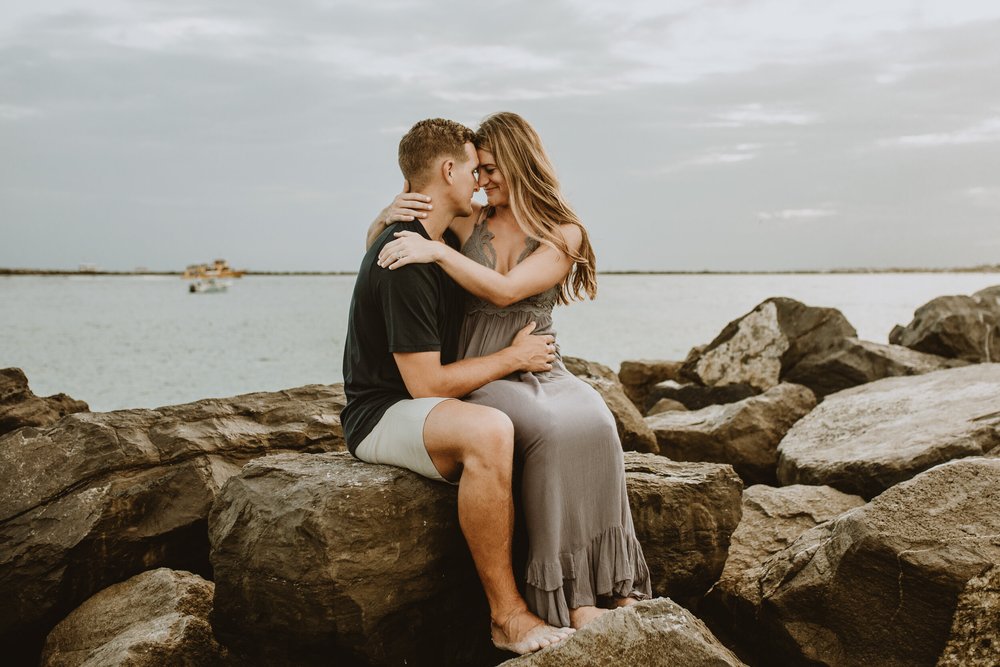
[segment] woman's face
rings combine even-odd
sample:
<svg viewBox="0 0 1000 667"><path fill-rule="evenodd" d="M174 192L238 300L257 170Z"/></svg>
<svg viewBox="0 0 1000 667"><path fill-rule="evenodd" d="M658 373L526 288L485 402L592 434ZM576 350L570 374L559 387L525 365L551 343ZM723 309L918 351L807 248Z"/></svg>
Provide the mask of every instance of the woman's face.
<svg viewBox="0 0 1000 667"><path fill-rule="evenodd" d="M496 165L494 156L489 152L479 148L478 152L479 162L479 174L478 185L486 194L488 206L501 206L509 204L509 191L504 176Z"/></svg>

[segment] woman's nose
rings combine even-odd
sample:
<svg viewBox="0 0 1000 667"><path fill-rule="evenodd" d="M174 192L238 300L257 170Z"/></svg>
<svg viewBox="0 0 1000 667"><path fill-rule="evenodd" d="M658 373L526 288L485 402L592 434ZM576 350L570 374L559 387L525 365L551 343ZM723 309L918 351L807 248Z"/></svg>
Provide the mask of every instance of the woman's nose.
<svg viewBox="0 0 1000 667"><path fill-rule="evenodd" d="M478 173L477 183L480 187L484 187L488 183L488 179L485 171L480 170Z"/></svg>

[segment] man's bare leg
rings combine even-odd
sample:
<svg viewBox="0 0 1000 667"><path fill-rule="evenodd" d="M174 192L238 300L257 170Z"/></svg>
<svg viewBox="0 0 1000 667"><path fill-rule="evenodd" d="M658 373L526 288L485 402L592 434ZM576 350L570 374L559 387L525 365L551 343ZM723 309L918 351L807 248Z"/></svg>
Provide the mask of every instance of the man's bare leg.
<svg viewBox="0 0 1000 667"><path fill-rule="evenodd" d="M512 571L511 550L514 511L511 484L513 456L513 425L504 413L488 407L448 400L440 403L429 414L424 425L424 443L436 468L447 480L459 479L458 504L459 521L484 588L491 611L493 643L501 648L523 654L557 643L573 632L571 628L553 628L530 612L517 590Z"/></svg>

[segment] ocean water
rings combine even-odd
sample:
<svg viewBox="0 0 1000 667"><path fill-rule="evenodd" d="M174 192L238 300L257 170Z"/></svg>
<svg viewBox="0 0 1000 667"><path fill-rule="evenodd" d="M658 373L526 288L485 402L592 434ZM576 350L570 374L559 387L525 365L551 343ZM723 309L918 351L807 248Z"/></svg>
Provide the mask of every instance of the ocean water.
<svg viewBox="0 0 1000 667"><path fill-rule="evenodd" d="M256 391L272 391L306 384L341 382L342 354L353 276L250 276L237 281L223 294L189 294L186 282L174 276L0 276L0 367L17 366L26 372L33 392L42 396L63 392L88 402L94 411L157 406ZM622 360L640 358L682 359L692 346L709 342L727 324L771 296L789 296L810 305L839 308L865 339L884 343L894 324L910 322L914 310L936 296L969 293L1000 283L1000 273L916 273L912 274L658 275L601 275L598 300L557 308L555 322L562 353L605 363L616 370Z"/></svg>

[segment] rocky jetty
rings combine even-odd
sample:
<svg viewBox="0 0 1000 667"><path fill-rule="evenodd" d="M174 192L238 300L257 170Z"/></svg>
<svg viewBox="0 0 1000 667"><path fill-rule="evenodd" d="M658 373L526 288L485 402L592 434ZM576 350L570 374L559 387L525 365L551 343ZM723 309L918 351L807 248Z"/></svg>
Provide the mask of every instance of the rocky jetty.
<svg viewBox="0 0 1000 667"><path fill-rule="evenodd" d="M344 403L343 387L314 385L281 392L252 394L160 408L72 414L45 428L25 427L0 437L0 598L0 636L5 645L13 644L29 655L36 652L47 632L65 615L94 593L143 571L161 566L192 571L209 578L207 515L220 486L249 460L275 451L330 451L344 448L338 414Z"/></svg>
<svg viewBox="0 0 1000 667"><path fill-rule="evenodd" d="M643 416L627 396L622 384L615 373L609 368L601 364L574 357L565 357L563 361L568 370L595 389L601 395L614 417L623 450L658 453L658 449L655 436L644 421Z"/></svg>
<svg viewBox="0 0 1000 667"><path fill-rule="evenodd" d="M48 636L42 656L41 667L98 667L104 665L128 665L132 667L161 667L165 665L226 665L227 653L216 641L209 620L214 594L213 583L189 572L158 568L143 573L107 588L92 596L60 622Z"/></svg>
<svg viewBox="0 0 1000 667"><path fill-rule="evenodd" d="M866 667L1000 665L1000 373L991 314L1000 308L1000 285L966 297L944 297L919 308L911 325L896 328L889 344L861 340L841 313L776 296L730 324L709 344L695 347L684 362L629 360L618 375L601 364L567 357L566 366L602 394L619 428L625 452L626 481L636 530L650 570L654 599L606 614L561 645L516 659L491 647L487 604L458 523L456 489L404 470L361 463L345 452L339 414L345 401L341 385L317 385L146 410L94 413L66 396L35 397L19 369L0 370L0 630L6 665L180 664L197 666L422 665L446 666L644 664ZM515 548L515 574L524 565Z"/></svg>
<svg viewBox="0 0 1000 667"><path fill-rule="evenodd" d="M685 461L707 461L731 464L746 484L776 483L777 450L778 444L795 422L810 412L816 405L816 398L809 389L800 385L782 383L759 395L734 403L710 406L697 411L668 411L645 419L657 437L660 453L674 460Z"/></svg>
<svg viewBox="0 0 1000 667"><path fill-rule="evenodd" d="M889 335L890 342L923 352L973 362L1000 362L1000 299L997 295L1000 290L999 286L982 290L971 296L960 295L937 297L915 311L913 320L906 326L897 325Z"/></svg>
<svg viewBox="0 0 1000 667"><path fill-rule="evenodd" d="M43 398L37 396L30 390L27 378L20 368L5 368L0 370L0 437L4 434L26 426L44 427L69 414L89 411L89 406L84 401L76 400L62 393Z"/></svg>
<svg viewBox="0 0 1000 667"><path fill-rule="evenodd" d="M599 665L633 665L645 667L740 667L745 664L718 641L701 621L686 609L668 599L657 599L643 602L605 614L561 644L530 655L512 659L502 663L502 667L593 667Z"/></svg>
<svg viewBox="0 0 1000 667"><path fill-rule="evenodd" d="M942 370L920 376L888 378L833 394L790 429L779 445L778 479L783 484L808 484L827 485L868 498L937 464L955 458L980 455L1000 448L1000 364L978 364L959 368Z"/></svg>
<svg viewBox="0 0 1000 667"><path fill-rule="evenodd" d="M889 489L867 504L807 531L764 564L760 585L762 602L757 615L759 635L767 638L772 664L906 667L935 664L947 646L958 602L970 581L1000 564L1000 459L978 457L944 463Z"/></svg>

